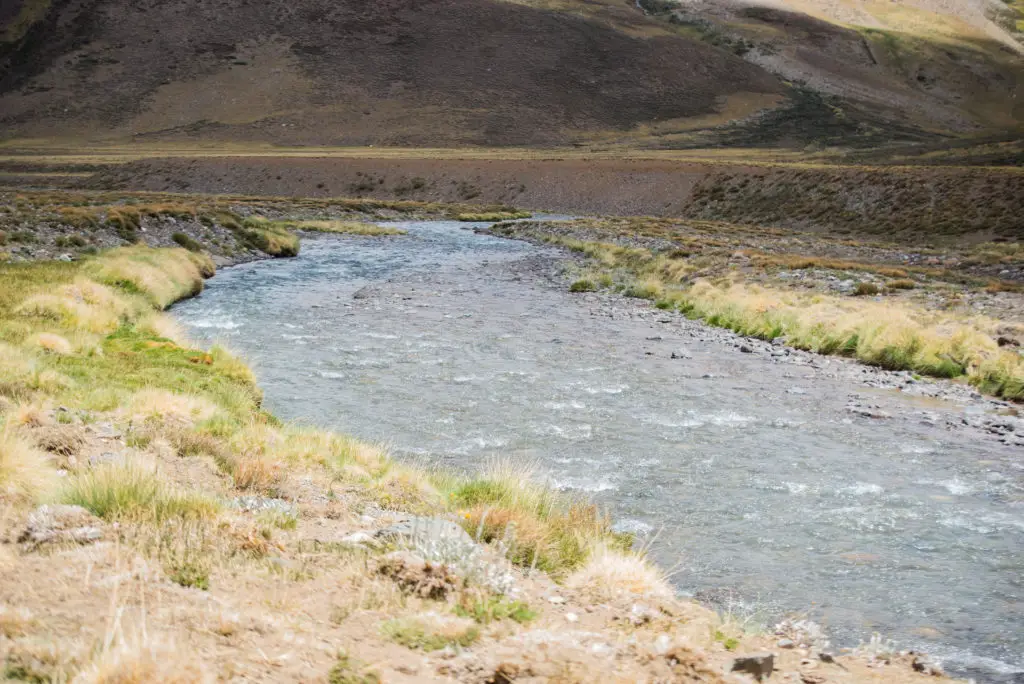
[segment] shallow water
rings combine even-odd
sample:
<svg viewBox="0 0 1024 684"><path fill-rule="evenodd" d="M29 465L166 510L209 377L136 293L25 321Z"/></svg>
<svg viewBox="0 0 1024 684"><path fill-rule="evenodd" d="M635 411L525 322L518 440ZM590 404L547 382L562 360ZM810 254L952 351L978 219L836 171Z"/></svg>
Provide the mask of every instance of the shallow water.
<svg viewBox="0 0 1024 684"><path fill-rule="evenodd" d="M558 253L526 243L473 234L463 223L403 223L411 234L397 239L322 237L304 240L301 257L223 269L202 295L173 309L198 340L222 340L251 359L274 413L390 443L397 454L471 468L496 455L537 460L557 487L587 491L609 508L623 529L654 537L652 552L682 590L730 599L738 612L755 609L763 622L790 611L805 611L827 627L836 645L851 646L877 632L945 659L948 668L989 681L1018 681L1024 674L1024 467L1012 449L907 417L914 408L904 396L872 392L849 380L739 352L697 324L625 301L567 294L564 284L547 276ZM886 421L847 412L850 395L867 396L895 417ZM940 404L929 412L960 411ZM673 350L691 358L670 359Z"/></svg>

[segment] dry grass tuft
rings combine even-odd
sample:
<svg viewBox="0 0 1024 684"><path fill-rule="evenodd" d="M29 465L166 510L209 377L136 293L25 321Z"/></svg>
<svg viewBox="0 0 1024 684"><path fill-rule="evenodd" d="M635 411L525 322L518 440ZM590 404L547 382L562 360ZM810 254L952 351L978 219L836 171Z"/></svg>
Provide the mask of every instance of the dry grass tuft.
<svg viewBox="0 0 1024 684"><path fill-rule="evenodd" d="M305 221L289 222L289 227L293 229L317 232L371 236L406 235L407 231L396 228L382 226L372 223L353 221L326 220L318 221Z"/></svg>
<svg viewBox="0 0 1024 684"><path fill-rule="evenodd" d="M0 432L0 499L5 499L10 501L33 502L41 498L54 487L57 481L57 473L50 463L48 456L18 434L11 425L5 425Z"/></svg>
<svg viewBox="0 0 1024 684"><path fill-rule="evenodd" d="M163 309L179 299L197 294L202 290L204 278L213 275L214 269L212 261L208 257L181 249L162 249L158 250L136 246L110 250L87 265L86 269L97 281L145 296L156 308Z"/></svg>
<svg viewBox="0 0 1024 684"><path fill-rule="evenodd" d="M128 405L127 412L132 421L143 423L150 421L159 422L176 422L180 424L190 425L213 418L221 411L216 404L202 396L180 394L160 389L153 388L139 391L131 397Z"/></svg>
<svg viewBox="0 0 1024 684"><path fill-rule="evenodd" d="M179 491L170 487L156 471L132 462L104 464L88 470L80 471L68 477L60 498L65 503L81 506L99 517L110 520L162 521L176 518L189 519L212 519L220 512L220 505L216 500L201 494Z"/></svg>
<svg viewBox="0 0 1024 684"><path fill-rule="evenodd" d="M53 333L40 333L31 340L35 346L49 353L60 355L71 355L74 351L72 344L63 336Z"/></svg>
<svg viewBox="0 0 1024 684"><path fill-rule="evenodd" d="M675 593L667 581L663 572L637 553L615 549L601 545L592 550L584 566L567 577L565 584L596 602L606 602L621 599L670 599Z"/></svg>
<svg viewBox="0 0 1024 684"><path fill-rule="evenodd" d="M129 644L123 643L107 648L73 680L75 684L210 684L215 681L196 660L194 653L175 649L168 645L156 644L152 643Z"/></svg>

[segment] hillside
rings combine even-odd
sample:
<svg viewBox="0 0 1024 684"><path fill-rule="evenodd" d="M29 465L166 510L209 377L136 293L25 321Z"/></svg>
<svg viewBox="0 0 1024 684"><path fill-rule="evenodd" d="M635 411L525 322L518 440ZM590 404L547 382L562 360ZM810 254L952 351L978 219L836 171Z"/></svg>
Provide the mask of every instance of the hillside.
<svg viewBox="0 0 1024 684"><path fill-rule="evenodd" d="M514 146L578 146L609 149L720 145L803 147L933 141L951 136L1005 134L1019 129L1022 61L1008 6L980 8L963 0L928 6L858 4L856 11L837 3L794 2L769 8L742 3L680 4L671 1L489 0L393 0L377 3L306 0L285 4L219 0L198 5L180 0L18 0L0 9L0 126L8 139L262 142L293 145Z"/></svg>

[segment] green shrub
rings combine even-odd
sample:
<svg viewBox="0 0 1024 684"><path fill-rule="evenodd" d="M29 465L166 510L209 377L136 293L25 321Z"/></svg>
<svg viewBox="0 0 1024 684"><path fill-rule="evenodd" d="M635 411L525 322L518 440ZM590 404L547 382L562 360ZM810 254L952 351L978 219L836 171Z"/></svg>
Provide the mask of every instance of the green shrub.
<svg viewBox="0 0 1024 684"><path fill-rule="evenodd" d="M574 293L583 292L588 292L597 290L597 285L591 280L587 278L582 278L573 282L570 286L569 291Z"/></svg>
<svg viewBox="0 0 1024 684"><path fill-rule="evenodd" d="M182 232L175 232L172 236L173 241L180 246L193 252L201 252L204 248L202 244L188 235Z"/></svg>

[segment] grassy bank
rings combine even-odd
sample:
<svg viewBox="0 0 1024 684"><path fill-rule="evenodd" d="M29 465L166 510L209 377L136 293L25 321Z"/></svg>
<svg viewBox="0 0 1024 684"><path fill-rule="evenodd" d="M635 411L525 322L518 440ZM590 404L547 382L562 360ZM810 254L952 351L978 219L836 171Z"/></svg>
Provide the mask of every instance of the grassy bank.
<svg viewBox="0 0 1024 684"><path fill-rule="evenodd" d="M714 253L706 248L717 240L677 238L674 245L664 240L673 236L662 229L654 232L663 242L653 248L601 241L598 234L582 239L541 229L528 235L584 254L590 259L583 275L569 287L574 291L589 291L604 287L615 288L630 296L653 300L659 308L678 310L691 317L753 337L770 340L781 337L793 347L819 353L849 356L868 364L943 378L964 378L985 393L1016 401L1024 400L1024 359L1014 346L999 346L1004 331L1019 332L1020 326L986 316L924 307L898 295L925 285L907 276L933 273L960 282L971 282L971 277L939 271L792 254L763 254L752 251L732 251L744 243L735 237L741 230L722 229ZM786 287L781 279L752 282L752 270L779 269L819 269L868 274L885 282L858 282L847 297ZM1013 282L994 289L990 282L986 289L995 292L1014 289ZM497 229L509 235L515 232L508 226ZM777 234L772 241L783 242Z"/></svg>
<svg viewBox="0 0 1024 684"><path fill-rule="evenodd" d="M118 558L137 557L153 565L169 585L230 598L240 582L251 587L309 583L314 576L329 576L356 593L344 611L380 616L380 640L415 649L467 644L480 636L530 622L537 613L519 593L512 597L505 579L534 569L605 601L619 596L671 598L664 576L631 548L631 539L611 532L608 519L591 503L549 490L526 468L498 462L472 476L415 468L393 461L384 449L345 436L281 422L261 408L261 394L248 367L224 348L196 349L161 309L200 291L214 267L207 257L187 250L134 247L113 250L80 262L0 263L0 517L12 540L32 509L41 504L80 505L116 547L105 547ZM59 682L77 675L84 681L167 681L158 665L167 644L135 643L108 622L89 642L68 636L83 627L90 613L70 614L44 600L35 602L24 625L12 623L17 596L5 593L0 604L0 633L8 678ZM444 549L416 547L415 552L458 566L461 577L440 593L420 596L419 581L374 570L387 548L319 542L309 549L305 517L328 521L403 511L455 520L490 549L485 555L449 557ZM27 549L0 561L27 574L52 572L50 556ZM61 656L40 657L40 635L48 634ZM443 637L454 619L473 640ZM360 669L347 656L333 666ZM173 681L207 681L197 676Z"/></svg>

